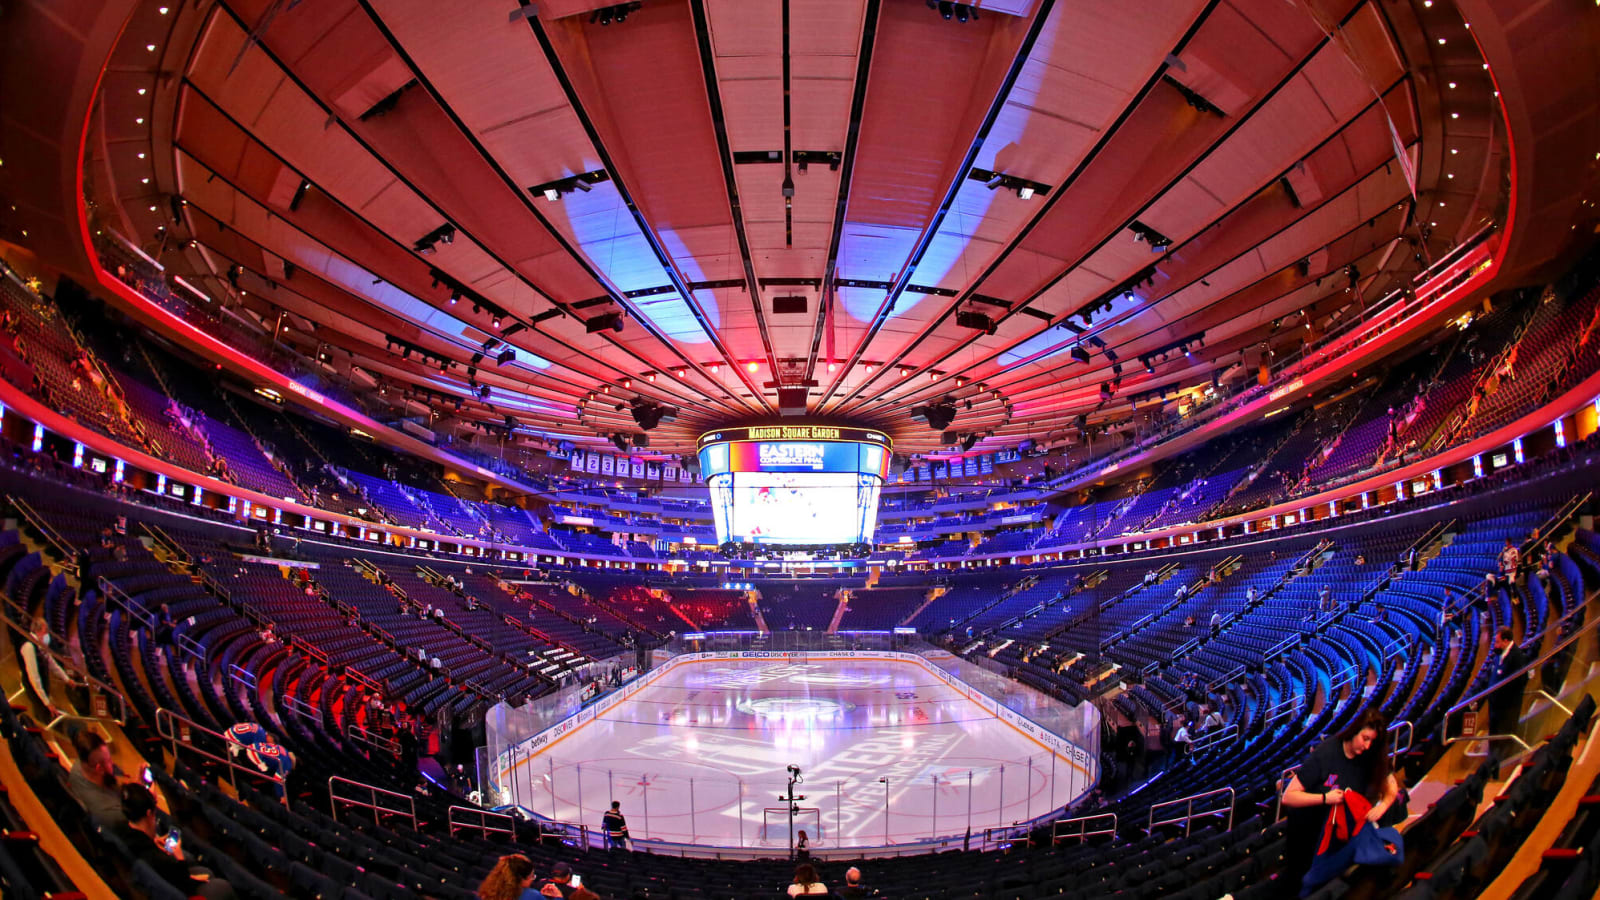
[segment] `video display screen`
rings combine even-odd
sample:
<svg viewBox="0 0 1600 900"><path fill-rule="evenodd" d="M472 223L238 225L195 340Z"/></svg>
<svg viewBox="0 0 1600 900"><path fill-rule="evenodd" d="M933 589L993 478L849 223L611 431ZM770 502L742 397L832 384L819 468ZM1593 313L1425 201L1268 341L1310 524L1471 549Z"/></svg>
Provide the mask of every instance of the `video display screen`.
<svg viewBox="0 0 1600 900"><path fill-rule="evenodd" d="M887 463L886 448L868 444L820 441L747 441L707 445L699 453L711 499L719 542L792 545L850 544L870 541L875 527L879 496Z"/></svg>

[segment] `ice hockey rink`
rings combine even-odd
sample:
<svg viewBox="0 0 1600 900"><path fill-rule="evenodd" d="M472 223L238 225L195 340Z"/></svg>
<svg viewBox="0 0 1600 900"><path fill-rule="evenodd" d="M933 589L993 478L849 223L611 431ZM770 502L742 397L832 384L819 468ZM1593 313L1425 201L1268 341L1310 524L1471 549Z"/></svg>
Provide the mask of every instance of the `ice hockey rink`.
<svg viewBox="0 0 1600 900"><path fill-rule="evenodd" d="M794 829L806 831L815 849L916 843L951 835L977 845L986 829L1027 821L1061 807L1090 787L1086 769L1027 736L917 663L883 659L706 659L676 666L652 683L529 758L517 761L512 779L518 803L552 819L595 829L611 800L620 801L634 840L752 848L786 848L790 839L784 795L789 764L799 765L803 779Z"/></svg>

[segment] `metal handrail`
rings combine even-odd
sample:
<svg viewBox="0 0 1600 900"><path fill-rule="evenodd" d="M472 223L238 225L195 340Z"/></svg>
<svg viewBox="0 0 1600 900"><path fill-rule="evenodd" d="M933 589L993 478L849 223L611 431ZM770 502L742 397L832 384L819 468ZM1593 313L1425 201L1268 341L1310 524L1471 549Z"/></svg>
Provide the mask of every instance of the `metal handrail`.
<svg viewBox="0 0 1600 900"><path fill-rule="evenodd" d="M173 638L174 642L180 649L196 659L202 667L206 664L208 656L207 646L192 637L186 632L176 632Z"/></svg>
<svg viewBox="0 0 1600 900"><path fill-rule="evenodd" d="M381 824L381 814L388 814L401 817L409 820L412 830L417 830L417 822L414 799L410 796L338 776L331 776L328 781L331 813L337 823L340 804L372 811L374 824ZM367 792L368 800L339 796L335 791L335 783L348 785ZM398 802L393 806L380 805L380 798L396 798L404 803L403 808Z"/></svg>
<svg viewBox="0 0 1600 900"><path fill-rule="evenodd" d="M1590 616L1586 623L1566 636L1542 656L1526 664L1515 672L1455 704L1445 712L1446 721L1453 714L1482 702L1499 689L1542 666L1555 656L1563 651L1582 636L1600 626L1600 616ZM1535 637L1542 640L1552 629L1561 627L1560 621L1547 623L1546 629ZM1523 644L1530 643L1532 639L1524 639Z"/></svg>
<svg viewBox="0 0 1600 900"><path fill-rule="evenodd" d="M1247 667L1243 664L1239 664L1208 685L1208 690L1213 692L1226 685L1243 675L1247 671Z"/></svg>
<svg viewBox="0 0 1600 900"><path fill-rule="evenodd" d="M347 666L344 670L345 676L371 691L378 692L382 690L382 686L374 679L353 667Z"/></svg>
<svg viewBox="0 0 1600 900"><path fill-rule="evenodd" d="M1083 844L1090 837L1116 834L1118 830L1118 816L1114 813L1101 813L1056 821L1052 826L1052 846L1067 840L1076 840ZM1110 819L1110 828L1089 830L1089 822ZM1078 830L1074 833L1063 833L1064 826L1078 825Z"/></svg>
<svg viewBox="0 0 1600 900"><path fill-rule="evenodd" d="M320 722L322 717L321 711L290 693L285 693L281 698L284 708L302 717Z"/></svg>
<svg viewBox="0 0 1600 900"><path fill-rule="evenodd" d="M12 494L7 494L6 499L22 516L24 520L39 532L60 558L62 568L75 576L78 574L75 548L23 498Z"/></svg>
<svg viewBox="0 0 1600 900"><path fill-rule="evenodd" d="M1012 825L1008 826L991 826L983 829L980 840L980 846L984 851L992 847L1013 842L1019 839L1026 840L1031 832L1031 827L1026 825Z"/></svg>
<svg viewBox="0 0 1600 900"><path fill-rule="evenodd" d="M1236 724L1230 723L1221 728L1208 732L1191 742L1189 746L1189 754L1195 754L1212 748L1238 737L1239 729Z"/></svg>
<svg viewBox="0 0 1600 900"><path fill-rule="evenodd" d="M1197 801L1225 795L1229 798L1226 830L1231 830L1233 824L1236 795L1235 788L1225 787L1157 804L1150 807L1146 832L1153 832L1156 827L1168 825L1183 824L1185 837L1191 833L1193 820L1201 816L1215 815L1221 813L1222 809L1208 809L1195 812L1193 807ZM1175 818L1156 821L1157 810L1176 807L1184 804L1185 814Z"/></svg>
<svg viewBox="0 0 1600 900"><path fill-rule="evenodd" d="M1264 655L1263 661L1271 660L1289 651L1299 644L1303 637L1302 635L1291 635L1286 637L1267 651Z"/></svg>
<svg viewBox="0 0 1600 900"><path fill-rule="evenodd" d="M119 606L138 621L139 625L147 629L153 629L155 622L154 614L132 598L127 592L103 576L99 576L97 580L97 586L102 595L110 603L114 603Z"/></svg>
<svg viewBox="0 0 1600 900"><path fill-rule="evenodd" d="M1411 750L1415 741L1415 725L1409 720L1399 720L1390 724L1387 729L1391 734L1389 753L1392 759ZM1405 743L1401 745L1397 739L1397 734L1403 731L1406 737Z"/></svg>
<svg viewBox="0 0 1600 900"><path fill-rule="evenodd" d="M1267 708L1264 715L1263 722L1264 727L1272 727L1279 720L1286 718L1291 718L1300 711L1303 702L1299 696L1294 696L1281 701Z"/></svg>
<svg viewBox="0 0 1600 900"><path fill-rule="evenodd" d="M447 820L449 832L453 837L459 830L476 831L480 837L486 838L491 834L502 834L515 837L515 818L511 815L455 805L450 805L447 810ZM468 817L475 817L477 821L458 821ZM496 823L491 825L491 818Z"/></svg>
<svg viewBox="0 0 1600 900"><path fill-rule="evenodd" d="M346 730L346 735L349 739L366 745L371 749L398 757L400 750L399 744L393 740L359 725L352 724Z"/></svg>
<svg viewBox="0 0 1600 900"><path fill-rule="evenodd" d="M1404 656L1410 645L1408 638L1403 635L1395 637L1382 648L1381 653L1382 658L1385 663L1396 656Z"/></svg>
<svg viewBox="0 0 1600 900"><path fill-rule="evenodd" d="M255 673L236 664L230 663L227 672L228 677L249 689L255 689L258 684L258 677Z"/></svg>
<svg viewBox="0 0 1600 900"><path fill-rule="evenodd" d="M229 783L237 787L236 773L243 773L270 783L281 788L285 781L285 777L265 773L254 767L240 764L227 754L229 743L227 736L167 708L158 708L155 715L157 735L168 742L176 759L180 747L203 758L225 766L229 774ZM202 748L194 743L191 736L196 733L214 738L222 744L223 756Z"/></svg>
<svg viewBox="0 0 1600 900"><path fill-rule="evenodd" d="M53 728L61 720L67 718L106 719L122 726L127 724L127 699L119 689L101 680L78 665L75 660L52 647L40 643L26 630L25 619L17 619L13 633L44 654L43 664L53 663L67 675L69 685L90 689L90 716L73 716L63 713L47 726ZM2 599L12 618L27 612L8 597ZM103 711L96 707L96 701L105 701ZM113 701L119 713L112 715Z"/></svg>

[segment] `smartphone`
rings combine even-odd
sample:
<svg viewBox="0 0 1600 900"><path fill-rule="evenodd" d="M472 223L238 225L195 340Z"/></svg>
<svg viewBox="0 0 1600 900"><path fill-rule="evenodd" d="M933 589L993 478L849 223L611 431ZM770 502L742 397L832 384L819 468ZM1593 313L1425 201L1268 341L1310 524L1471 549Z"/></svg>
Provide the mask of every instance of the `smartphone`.
<svg viewBox="0 0 1600 900"><path fill-rule="evenodd" d="M582 888L581 875L574 874L571 879L571 886L574 888Z"/></svg>
<svg viewBox="0 0 1600 900"><path fill-rule="evenodd" d="M139 779L147 788L153 784L153 774L149 766L147 765L141 767Z"/></svg>
<svg viewBox="0 0 1600 900"><path fill-rule="evenodd" d="M177 828L173 828L167 835L164 842L166 852L171 853L175 850L179 843L181 838L180 832Z"/></svg>

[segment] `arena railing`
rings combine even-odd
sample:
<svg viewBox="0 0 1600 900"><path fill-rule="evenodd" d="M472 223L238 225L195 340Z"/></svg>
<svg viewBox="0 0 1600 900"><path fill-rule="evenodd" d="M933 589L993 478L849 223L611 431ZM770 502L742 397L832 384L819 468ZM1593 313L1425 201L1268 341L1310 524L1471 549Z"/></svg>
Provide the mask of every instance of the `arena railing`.
<svg viewBox="0 0 1600 900"><path fill-rule="evenodd" d="M127 700L120 690L102 681L80 667L75 660L53 647L42 644L28 631L28 612L8 596L0 595L13 626L12 636L32 645L42 664L53 665L66 675L66 687L86 692L90 714L81 716L60 711L46 727L51 728L68 719L103 719L124 727L127 723ZM25 682L7 696L9 702L19 702L29 691ZM9 656L19 656L20 648L14 640ZM21 668L20 658L16 664Z"/></svg>
<svg viewBox="0 0 1600 900"><path fill-rule="evenodd" d="M284 781L282 777L265 773L254 767L237 763L228 752L229 743L226 736L167 708L158 708L155 715L157 735L166 742L177 760L181 750L224 767L230 784L237 788L239 772L282 788ZM213 751L200 746L195 740L196 736L212 739L220 749Z"/></svg>
<svg viewBox="0 0 1600 900"><path fill-rule="evenodd" d="M374 824L382 825L384 815L407 821L413 831L418 830L414 799L408 795L338 776L331 776L328 780L331 816L337 823L341 805L366 810L372 813ZM359 794L365 791L365 800L360 797L340 796L337 785L343 785L350 792Z"/></svg>
<svg viewBox="0 0 1600 900"><path fill-rule="evenodd" d="M1561 635L1561 631L1575 614L1583 612L1586 617L1584 624L1557 640L1542 654L1514 672L1461 700L1447 710L1442 718L1440 732L1445 744L1481 742L1510 741L1517 743L1525 753L1532 747L1518 734L1452 735L1451 731L1457 726L1464 727L1467 717L1459 714L1485 702L1497 692L1512 683L1537 671L1600 627L1600 615L1595 615L1596 606L1600 604L1600 595L1594 595L1561 619L1549 622L1543 631L1532 638L1524 638L1523 645L1537 640L1544 642ZM1562 708L1560 701L1542 686L1530 692ZM1529 696L1530 691L1524 687L1523 697Z"/></svg>
<svg viewBox="0 0 1600 900"><path fill-rule="evenodd" d="M103 576L97 578L97 586L102 596L110 604L118 606L135 619L140 626L148 630L153 630L155 623L154 613L146 608L114 583Z"/></svg>
<svg viewBox="0 0 1600 900"><path fill-rule="evenodd" d="M1101 813L1056 821L1052 826L1052 845L1074 840L1083 843L1092 837L1117 834L1119 817L1114 813ZM1109 819L1109 827L1090 828L1091 823L1103 823Z"/></svg>
<svg viewBox="0 0 1600 900"><path fill-rule="evenodd" d="M1297 695L1285 699L1267 708L1264 713L1263 720L1263 728L1268 729L1275 727L1279 722L1295 717L1302 709L1303 702L1301 697Z"/></svg>
<svg viewBox="0 0 1600 900"><path fill-rule="evenodd" d="M346 728L346 735L349 740L363 744L375 751L393 756L397 758L400 752L399 744L393 740L359 725L351 724Z"/></svg>
<svg viewBox="0 0 1600 900"><path fill-rule="evenodd" d="M490 835L499 834L515 838L515 818L511 815L455 805L450 805L447 810L447 822L450 835L454 836L459 831L475 832L482 838L488 839Z"/></svg>
<svg viewBox="0 0 1600 900"><path fill-rule="evenodd" d="M279 698L287 710L309 720L320 722L322 717L321 711L292 694L286 693Z"/></svg>
<svg viewBox="0 0 1600 900"><path fill-rule="evenodd" d="M227 677L248 690L253 690L257 687L258 679L255 673L236 664L229 663Z"/></svg>
<svg viewBox="0 0 1600 900"><path fill-rule="evenodd" d="M1239 736L1240 731L1237 725L1230 723L1224 727L1208 732L1191 742L1189 746L1189 753L1196 754L1223 745L1235 739Z"/></svg>
<svg viewBox="0 0 1600 900"><path fill-rule="evenodd" d="M1184 836L1190 835L1194 819L1226 814L1227 820L1226 830L1232 830L1236 800L1235 788L1225 787L1156 804L1150 807L1146 832L1153 833L1156 828L1171 825L1182 825ZM1226 797L1229 805L1223 807L1195 809L1196 803ZM1166 810L1175 810L1181 807L1184 811L1182 815L1158 820L1157 816Z"/></svg>
<svg viewBox="0 0 1600 900"><path fill-rule="evenodd" d="M194 658L199 665L203 667L207 664L208 654L206 646L191 636L187 631L175 633L173 637L174 644L181 650Z"/></svg>
<svg viewBox="0 0 1600 900"><path fill-rule="evenodd" d="M77 554L72 545L23 498L13 494L7 494L5 499L22 517L31 526L42 535L46 542L57 555L60 561L59 565L70 574L77 576Z"/></svg>

